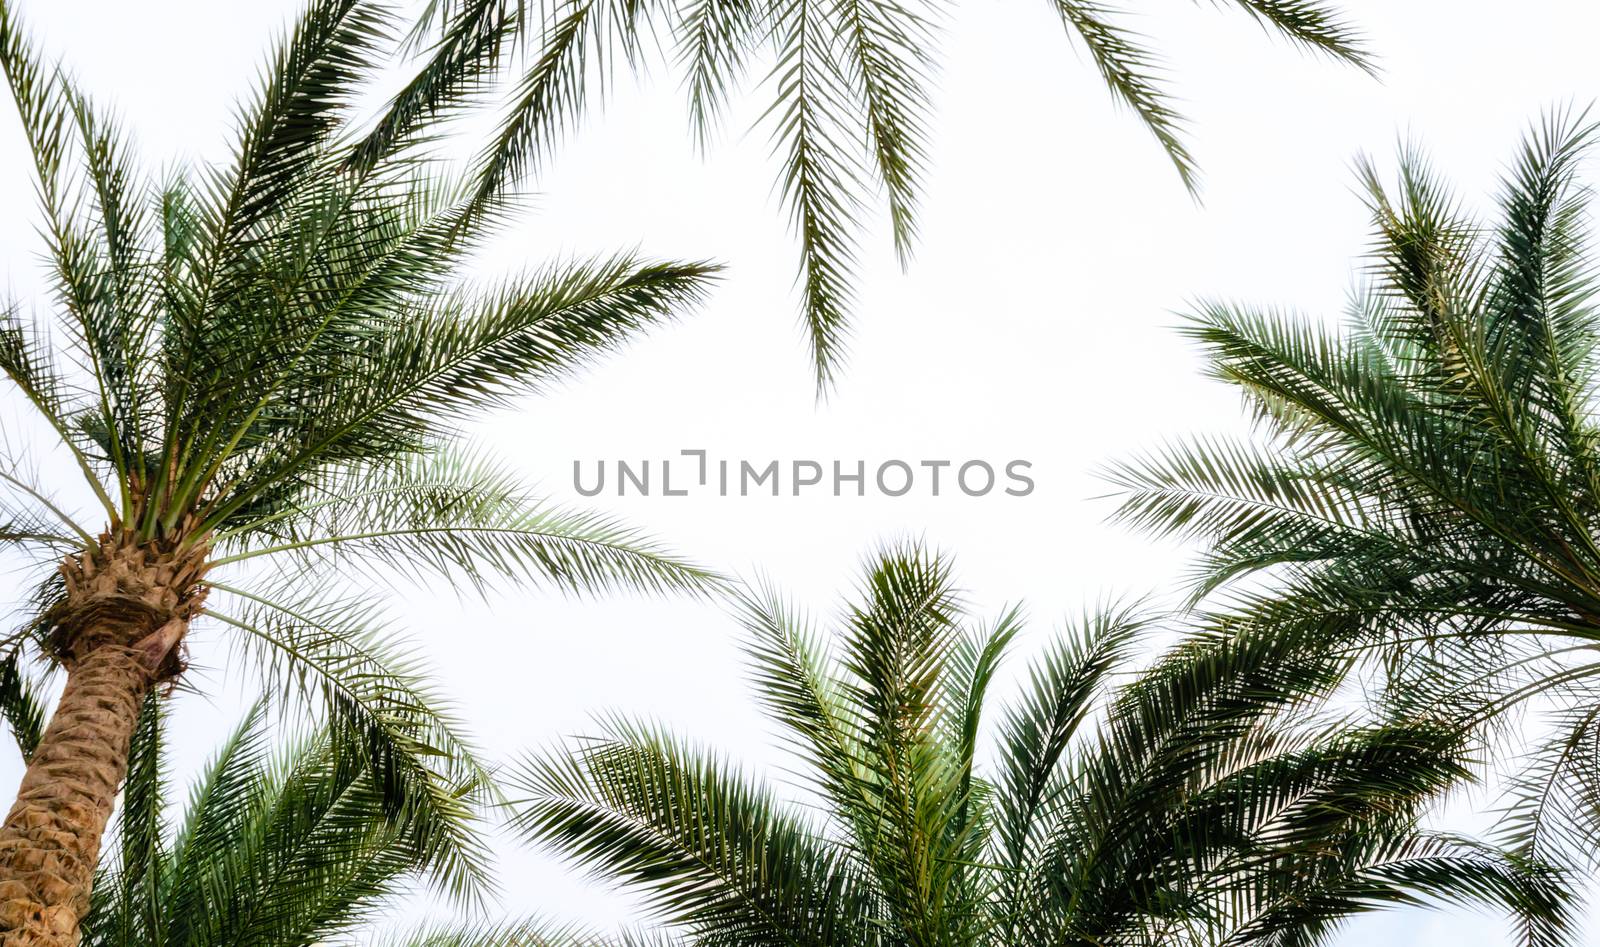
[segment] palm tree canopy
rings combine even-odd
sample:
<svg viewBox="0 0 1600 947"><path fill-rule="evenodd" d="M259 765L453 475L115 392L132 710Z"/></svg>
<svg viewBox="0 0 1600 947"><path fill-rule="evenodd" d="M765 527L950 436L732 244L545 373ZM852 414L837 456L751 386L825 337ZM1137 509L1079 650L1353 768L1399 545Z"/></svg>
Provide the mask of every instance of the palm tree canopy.
<svg viewBox="0 0 1600 947"><path fill-rule="evenodd" d="M628 257L549 267L481 287L460 284L455 273L504 207L468 200L463 175L423 149L438 120L414 122L379 151L361 149L354 108L400 39L384 7L352 0L313 4L282 44L259 93L243 108L234 164L145 181L116 125L31 49L9 6L0 7L0 55L37 167L55 296L47 319L30 318L13 302L0 325L0 368L70 450L113 527L143 542L235 549L227 561L333 546L370 546L410 564L459 566L469 573L539 574L579 589L614 583L693 585L694 572L641 554L596 522L539 510L493 467L449 452L462 422L552 382L700 298L712 269L702 264L645 263ZM94 535L8 466L5 541L73 551L95 543Z"/></svg>
<svg viewBox="0 0 1600 947"><path fill-rule="evenodd" d="M367 140L357 107L402 44L401 22L387 5L366 0L316 0L277 45L255 93L241 108L231 162L146 177L126 133L33 46L9 1L0 0L0 63L34 161L53 298L0 305L0 371L72 462L96 508L89 517L37 474L43 445L0 456L0 546L24 552L39 566L34 603L0 659L0 708L30 748L43 732L40 668L70 667L107 638L103 619L161 628L146 640L157 679L174 680L183 668L182 636L192 618L232 632L242 651L258 658L272 698L306 695L352 734L394 804L433 813L437 845L459 829L460 787L482 787L484 773L394 640L394 625L367 591L374 576L438 575L451 582L544 581L568 591L704 589L715 577L606 518L554 508L528 493L511 473L462 445L462 425L524 393L537 392L691 306L707 289L714 267L620 257L551 265L475 286L455 274L504 214L505 205L429 148L460 89L435 97L430 113L388 123L381 147Z"/></svg>
<svg viewBox="0 0 1600 947"><path fill-rule="evenodd" d="M1361 167L1376 231L1368 277L1343 328L1218 302L1203 305L1189 331L1205 348L1216 376L1239 388L1258 423L1256 440L1190 440L1118 469L1122 518L1144 528L1198 538L1205 544L1195 595L1212 595L1227 624L1244 632L1293 629L1313 649L1386 646L1397 704L1453 705L1468 724L1489 720L1530 697L1549 696L1557 708L1556 731L1521 776L1511 799L1511 836L1542 857L1564 850L1592 855L1600 814L1592 802L1600 782L1600 759L1593 752L1600 710L1600 666L1592 655L1600 630L1600 432L1594 412L1600 398L1599 328L1582 161L1596 127L1582 114L1557 114L1527 137L1504 181L1496 215L1484 221L1464 211L1414 148L1403 154L1397 189L1385 188L1369 162ZM1251 574L1264 582L1229 584Z"/></svg>
<svg viewBox="0 0 1600 947"><path fill-rule="evenodd" d="M609 0L430 0L415 35L429 66L395 98L368 143L381 149L394 129L435 107L435 99L460 81L477 82L485 65L517 51L524 66L496 136L486 150L476 188L486 198L538 162L601 92L619 65L640 68L662 49L682 78L697 139L703 148L733 95L752 71L765 70L766 124L778 167L777 187L801 246L800 275L805 332L821 392L833 382L844 356L860 228L871 206L886 200L894 245L904 266L917 240L917 211L925 169L939 41L950 8L943 2L693 0L687 3L613 2ZM1197 183L1196 163L1185 143L1184 121L1169 91L1161 57L1127 22L1126 11L1086 0L1050 0L1068 35L1081 43L1109 92L1150 130L1192 193ZM1358 32L1330 4L1316 0L1238 0L1230 5L1301 48L1371 71L1374 63Z"/></svg>
<svg viewBox="0 0 1600 947"><path fill-rule="evenodd" d="M1147 622L1126 611L1090 617L1054 642L1028 674L1021 698L1000 714L992 768L980 765L988 689L1022 621L1014 608L989 627L972 626L943 559L911 547L887 550L871 563L858 601L844 609L835 648L777 595L755 591L744 601L754 675L762 704L795 743L809 806L790 806L731 762L651 724L609 719L599 735L529 759L513 778L515 825L528 837L644 894L649 909L696 945L1320 944L1341 917L1377 906L1430 899L1499 901L1524 918L1530 943L1561 942L1565 899L1555 878L1530 862L1416 827L1417 814L1460 774L1458 736L1432 723L1351 726L1308 722L1344 663L1247 642L1194 641L1122 686L1113 686Z"/></svg>

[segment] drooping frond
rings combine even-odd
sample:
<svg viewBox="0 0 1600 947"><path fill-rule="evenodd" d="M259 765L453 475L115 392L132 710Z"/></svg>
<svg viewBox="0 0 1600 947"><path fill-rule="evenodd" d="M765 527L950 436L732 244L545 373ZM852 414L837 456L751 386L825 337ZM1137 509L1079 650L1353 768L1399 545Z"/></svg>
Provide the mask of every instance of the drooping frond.
<svg viewBox="0 0 1600 947"><path fill-rule="evenodd" d="M1194 193L1198 184L1196 163L1183 139L1183 121L1164 89L1165 77L1154 53L1135 35L1113 21L1113 11L1096 3L1056 0L1055 6L1063 22L1085 45L1106 86L1117 100L1131 109L1151 133L1172 162L1186 188Z"/></svg>
<svg viewBox="0 0 1600 947"><path fill-rule="evenodd" d="M330 589L309 589L290 578L279 588L261 594L220 584L217 590L235 598L229 612L211 611L212 616L239 633L240 651L263 672L263 693L288 701L303 700L320 707L319 718L373 776L387 810L414 821L416 837L442 885L453 895L475 899L490 885L484 853L475 838L473 806L490 792L490 776L450 715L448 704L423 680L419 661L399 648L382 607L363 597Z"/></svg>
<svg viewBox="0 0 1600 947"><path fill-rule="evenodd" d="M1333 8L1307 0L1233 0L1236 4L1269 28L1310 49L1357 66L1369 72L1375 72L1375 62L1360 32Z"/></svg>
<svg viewBox="0 0 1600 947"><path fill-rule="evenodd" d="M834 51L834 27L825 20L829 8L818 0L786 0L773 8L773 30L778 38L779 57L768 80L776 92L768 114L773 122L774 151L781 167L779 190L801 247L800 284L805 329L820 392L831 386L835 367L842 362L848 311L853 303L853 282L864 173L861 154L849 145L854 124L847 78Z"/></svg>
<svg viewBox="0 0 1600 947"><path fill-rule="evenodd" d="M881 199L886 203L893 242L903 265L913 249L932 107L931 89L948 5L941 0L907 4L866 0L686 0L680 3L651 3L634 0L562 0L531 11L519 0L430 4L419 23L437 39L424 52L425 76L452 76L468 50L496 60L513 32L522 38L521 74L496 138L478 157L481 200L498 199L529 174L598 99L618 64L641 71L650 64L645 52L660 46L682 72L694 134L703 147L730 99L755 73L768 97L763 116L772 133L778 192L800 245L799 283L805 333L822 393L835 382L845 354L853 300L859 233L871 224L870 208ZM1161 64L1151 44L1119 22L1121 12L1095 2L1054 0L1067 32L1083 41L1107 89L1151 130L1191 191L1197 174ZM1372 71L1373 61L1359 33L1328 5L1312 0L1236 0L1262 26L1305 49ZM411 120L419 108L431 108L424 88L397 97L381 126Z"/></svg>
<svg viewBox="0 0 1600 947"><path fill-rule="evenodd" d="M70 419L79 412L76 401L54 364L52 354L44 341L44 327L23 320L16 303L11 302L0 313L0 371L53 428L65 436L71 429Z"/></svg>
<svg viewBox="0 0 1600 947"><path fill-rule="evenodd" d="M927 122L930 105L927 89L936 54L935 20L945 12L937 7L925 13L905 5L874 0L841 0L834 14L841 20L846 74L863 105L869 147L877 177L884 185L895 247L903 266L907 265L914 247L919 184L926 161Z"/></svg>
<svg viewBox="0 0 1600 947"><path fill-rule="evenodd" d="M432 573L482 586L496 579L549 583L564 589L594 592L620 587L661 591L698 591L715 583L715 575L671 554L641 533L602 516L562 510L529 494L519 476L478 458L442 450L389 464L339 469L301 502L240 525L222 538L217 566L270 556L306 569L359 561L387 566L405 580Z"/></svg>
<svg viewBox="0 0 1600 947"><path fill-rule="evenodd" d="M733 87L745 78L751 58L770 13L758 0L687 0L679 7L676 56L677 63L684 73L691 122L696 141L702 149L707 148L725 110Z"/></svg>

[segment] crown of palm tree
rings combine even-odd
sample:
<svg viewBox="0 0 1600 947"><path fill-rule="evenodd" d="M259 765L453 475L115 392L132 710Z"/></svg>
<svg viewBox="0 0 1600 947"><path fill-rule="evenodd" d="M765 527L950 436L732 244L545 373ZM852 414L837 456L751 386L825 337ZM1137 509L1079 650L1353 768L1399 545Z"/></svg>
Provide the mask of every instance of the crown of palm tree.
<svg viewBox="0 0 1600 947"><path fill-rule="evenodd" d="M375 572L443 576L447 582L541 581L571 590L703 588L713 578L610 520L547 507L495 464L461 447L462 423L555 381L698 300L714 268L625 257L561 264L474 287L453 274L503 214L499 198L476 187L477 168L452 169L431 147L462 88L433 97L429 113L386 119L381 144L366 136L357 108L403 39L388 7L364 0L318 0L304 13L272 57L258 92L242 109L232 161L145 179L119 127L31 46L9 3L0 2L0 61L35 163L54 299L0 308L0 369L75 464L95 508L88 517L35 475L27 455L0 455L0 545L30 553L45 571L24 631L8 641L0 671L0 702L38 751L0 841L0 883L23 864L35 906L0 909L0 930L40 924L63 936L87 907L87 885L144 693L179 677L190 620L214 621L262 661L269 693L313 695L360 749L396 803L432 813L437 843L446 844L461 808L460 788L483 785L483 773L393 642L393 626L360 590ZM60 709L45 730L31 655L69 671ZM75 838L62 875L40 869L36 850Z"/></svg>
<svg viewBox="0 0 1600 947"><path fill-rule="evenodd" d="M1500 901L1524 917L1530 943L1560 941L1563 897L1553 878L1529 863L1460 839L1419 831L1415 817L1461 771L1458 736L1434 724L1312 725L1316 702L1339 676L1340 659L1285 652L1271 643L1195 641L1119 688L1112 686L1145 622L1125 612L1093 617L1054 642L1029 675L1023 697L1003 714L992 770L977 764L987 689L1021 622L1014 609L986 630L970 627L944 560L908 548L888 551L871 564L860 602L845 609L837 657L794 611L768 592L745 601L757 687L765 707L793 738L816 815L785 803L731 764L649 724L612 720L598 737L531 758L515 777L515 827L558 852L643 892L650 910L700 945L1319 944L1341 917L1382 904L1432 898Z"/></svg>
<svg viewBox="0 0 1600 947"><path fill-rule="evenodd" d="M1344 329L1218 303L1205 305L1189 332L1206 347L1215 375L1242 390L1265 441L1189 440L1114 474L1125 491L1119 515L1142 527L1204 540L1196 596L1230 590L1217 606L1235 631L1295 636L1315 648L1385 647L1400 704L1451 702L1468 724L1485 721L1533 696L1551 697L1558 711L1557 730L1518 781L1509 829L1531 852L1594 851L1600 760L1593 751L1600 711L1600 665L1592 657L1600 631L1600 451L1594 412L1600 390L1595 286L1579 163L1596 130L1583 115L1558 114L1529 136L1505 180L1496 218L1484 224L1462 210L1413 149L1401 161L1398 193L1391 197L1368 162L1361 167L1377 232L1369 278ZM1243 586L1228 583L1256 572L1266 581Z"/></svg>
<svg viewBox="0 0 1600 947"><path fill-rule="evenodd" d="M389 117L398 126L433 107L435 97L455 88L458 80L477 81L506 54L524 50L525 67L494 141L485 150L477 190L486 199L540 159L604 86L619 63L636 68L663 45L684 79L695 134L703 147L733 94L753 68L771 63L764 81L771 99L764 114L779 167L777 186L801 246L800 278L805 331L821 392L833 382L844 355L860 228L869 207L886 198L895 248L904 266L913 251L932 106L929 93L948 5L940 2L697 0L687 3L652 3L633 0L430 0L416 34L429 63L419 79L394 99ZM1081 42L1110 93L1151 131L1193 193L1197 167L1184 141L1184 121L1168 92L1161 57L1125 22L1124 11L1090 0L1051 0L1069 36ZM1371 71L1373 64L1357 32L1330 6L1317 0L1237 0L1233 5L1298 46ZM370 141L381 148L390 128L380 123Z"/></svg>

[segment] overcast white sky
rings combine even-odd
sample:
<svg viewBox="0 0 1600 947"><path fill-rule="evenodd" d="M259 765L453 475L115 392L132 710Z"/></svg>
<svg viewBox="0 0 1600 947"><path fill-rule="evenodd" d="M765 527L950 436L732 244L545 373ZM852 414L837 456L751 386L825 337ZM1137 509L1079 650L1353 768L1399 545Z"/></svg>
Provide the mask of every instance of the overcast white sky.
<svg viewBox="0 0 1600 947"><path fill-rule="evenodd" d="M653 256L724 260L729 275L704 310L638 344L555 393L493 418L477 434L557 500L613 511L717 568L764 571L819 613L830 613L865 552L882 538L917 534L958 555L959 571L981 610L1026 600L1034 629L1015 654L1017 667L1064 616L1108 595L1147 593L1172 584L1185 555L1107 526L1096 466L1184 431L1228 431L1241 423L1232 395L1200 377L1194 353L1171 330L1187 300L1214 295L1278 302L1325 314L1340 308L1366 237L1349 162L1364 150L1391 164L1397 138L1414 135L1474 201L1485 197L1522 131L1545 107L1600 94L1593 53L1600 6L1558 1L1348 0L1384 65L1381 81L1293 52L1234 11L1168 0L1149 0L1138 19L1169 55L1204 175L1204 204L1192 202L1152 140L1106 94L1045 3L957 4L950 17L918 257L902 276L882 230L868 238L852 360L833 398L816 405L790 287L795 253L773 195L765 137L743 131L756 112L747 108L704 158L693 153L676 84L666 77L623 87L536 182L540 194L485 267L502 270L560 255L636 247ZM536 590L460 602L451 591L418 589L399 605L479 739L497 759L583 729L591 711L646 713L761 766L779 758L741 680L737 629L714 606L676 601L570 601ZM252 82L269 40L300 0L13 0L49 49L67 57L87 89L118 106L152 165L220 154L234 101ZM573 461L660 459L696 447L732 459L1032 461L1033 495L865 497L578 497L572 486ZM507 909L613 924L629 918L632 902L583 881L546 857L506 845L503 861ZM20 134L9 117L0 127L0 250L10 286L25 296L39 287L32 197ZM1462 947L1510 943L1500 923L1482 916L1408 912L1352 923L1340 943L1436 943ZM180 697L177 765L192 769L234 720L237 700ZM197 629L195 655L203 687L231 687L215 630ZM10 797L21 763L0 760L0 795ZM16 401L8 390L0 417L14 424Z"/></svg>

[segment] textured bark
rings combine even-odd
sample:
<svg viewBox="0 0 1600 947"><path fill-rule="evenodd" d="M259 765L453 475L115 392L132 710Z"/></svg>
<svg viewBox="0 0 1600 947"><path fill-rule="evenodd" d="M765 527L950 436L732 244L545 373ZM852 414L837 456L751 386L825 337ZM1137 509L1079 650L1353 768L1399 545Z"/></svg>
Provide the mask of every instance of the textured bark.
<svg viewBox="0 0 1600 947"><path fill-rule="evenodd" d="M65 692L22 781L18 796L0 833L0 939L5 947L77 944L80 919L86 914L102 836L127 766L130 742L144 696L153 682L142 651L108 644L92 651L69 675Z"/></svg>
<svg viewBox="0 0 1600 947"><path fill-rule="evenodd" d="M71 947L79 942L79 922L87 912L102 837L128 766L130 743L146 693L181 670L181 642L204 594L198 580L204 569L204 552L179 555L117 535L107 536L95 552L62 563L68 595L50 617L52 645L68 673L65 690L24 775L18 795L0 831L0 947Z"/></svg>

